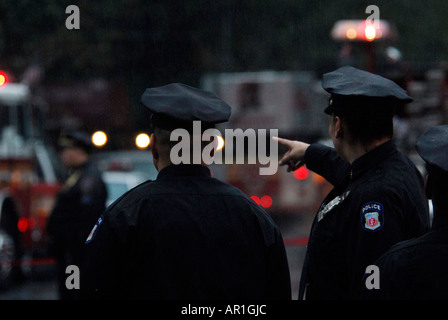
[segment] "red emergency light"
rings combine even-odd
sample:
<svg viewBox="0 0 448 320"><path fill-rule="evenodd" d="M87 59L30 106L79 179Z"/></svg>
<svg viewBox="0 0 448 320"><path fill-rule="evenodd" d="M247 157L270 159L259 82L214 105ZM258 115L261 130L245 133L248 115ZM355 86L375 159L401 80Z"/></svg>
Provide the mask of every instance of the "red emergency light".
<svg viewBox="0 0 448 320"><path fill-rule="evenodd" d="M383 40L395 40L398 36L395 26L387 21L383 20L380 20L378 29L373 24L369 23L365 20L340 20L335 23L332 29L331 33L331 37L335 40L344 41L354 41L369 42Z"/></svg>

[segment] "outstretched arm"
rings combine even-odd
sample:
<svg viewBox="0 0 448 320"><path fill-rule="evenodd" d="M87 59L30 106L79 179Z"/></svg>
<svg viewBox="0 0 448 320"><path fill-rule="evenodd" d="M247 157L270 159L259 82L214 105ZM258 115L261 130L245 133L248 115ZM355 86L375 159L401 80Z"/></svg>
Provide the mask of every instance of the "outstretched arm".
<svg viewBox="0 0 448 320"><path fill-rule="evenodd" d="M322 176L333 185L336 186L344 182L347 176L350 172L350 165L338 155L334 149L320 144L308 144L300 141L296 141L275 137L272 138L275 139L281 144L285 145L289 149L279 161L279 165L287 165L287 172L293 171L306 164L309 169Z"/></svg>

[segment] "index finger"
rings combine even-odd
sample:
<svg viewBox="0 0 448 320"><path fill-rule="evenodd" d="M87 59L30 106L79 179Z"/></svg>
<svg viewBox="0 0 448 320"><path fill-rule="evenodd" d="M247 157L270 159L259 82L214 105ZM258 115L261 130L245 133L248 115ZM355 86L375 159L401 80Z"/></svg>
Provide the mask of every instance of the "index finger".
<svg viewBox="0 0 448 320"><path fill-rule="evenodd" d="M291 145L293 141L291 140L286 139L278 137L272 137L273 140L277 140L279 143L289 147L291 147Z"/></svg>

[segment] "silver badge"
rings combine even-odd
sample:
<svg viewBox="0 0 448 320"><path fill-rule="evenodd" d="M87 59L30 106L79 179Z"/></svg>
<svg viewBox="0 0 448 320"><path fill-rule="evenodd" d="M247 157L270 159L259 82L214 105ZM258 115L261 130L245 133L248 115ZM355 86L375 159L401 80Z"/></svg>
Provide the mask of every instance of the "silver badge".
<svg viewBox="0 0 448 320"><path fill-rule="evenodd" d="M320 208L322 209L319 210L317 218L318 218L318 222L324 218L327 213L331 211L334 207L338 205L343 201L346 199L350 192L351 191L348 191L343 194L344 195L338 196L329 202L325 205Z"/></svg>

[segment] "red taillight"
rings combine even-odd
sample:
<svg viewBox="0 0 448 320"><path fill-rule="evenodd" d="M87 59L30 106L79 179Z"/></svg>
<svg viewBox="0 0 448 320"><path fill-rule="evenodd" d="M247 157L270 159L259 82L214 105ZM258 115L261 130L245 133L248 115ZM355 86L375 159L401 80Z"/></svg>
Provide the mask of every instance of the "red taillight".
<svg viewBox="0 0 448 320"><path fill-rule="evenodd" d="M309 170L305 167L303 166L294 171L294 177L299 180L305 180L309 175Z"/></svg>
<svg viewBox="0 0 448 320"><path fill-rule="evenodd" d="M269 196L266 195L264 196L260 199L261 205L263 208L267 208L271 207L272 203L272 198Z"/></svg>
<svg viewBox="0 0 448 320"><path fill-rule="evenodd" d="M19 218L17 225L18 230L23 233L24 232L25 232L36 227L36 219L32 217L26 218L27 217L23 217Z"/></svg>
<svg viewBox="0 0 448 320"><path fill-rule="evenodd" d="M250 198L256 203L259 205L261 204L260 198L257 196L251 196Z"/></svg>
<svg viewBox="0 0 448 320"><path fill-rule="evenodd" d="M17 224L17 227L20 232L22 232L22 233L27 231L29 227L29 222L27 218L25 217L20 217Z"/></svg>
<svg viewBox="0 0 448 320"><path fill-rule="evenodd" d="M268 208L271 207L272 203L273 202L271 197L266 195L260 198L257 196L251 196L250 198L256 203L264 208Z"/></svg>

